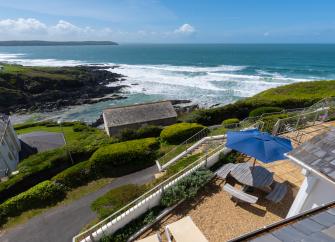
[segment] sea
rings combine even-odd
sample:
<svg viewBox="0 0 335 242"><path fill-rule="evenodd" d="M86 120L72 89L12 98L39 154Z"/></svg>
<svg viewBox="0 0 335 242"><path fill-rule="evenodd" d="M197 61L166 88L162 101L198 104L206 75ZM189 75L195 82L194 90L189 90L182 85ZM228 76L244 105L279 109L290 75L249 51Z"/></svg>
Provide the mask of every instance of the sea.
<svg viewBox="0 0 335 242"><path fill-rule="evenodd" d="M110 71L125 75L125 81L109 84L113 85L128 85L122 92L126 99L102 102L95 104L77 106L54 112L12 116L13 122L22 122L28 119L60 118L64 120L80 120L88 122L95 121L100 115L103 109L117 105L125 105L167 99L187 99L202 107L208 107L230 103L240 99L254 95L267 89L291 83L318 80L335 79L335 44L121 44L110 46L68 46L0 47L0 62L5 62L31 66L65 66L88 65L92 64L108 67Z"/></svg>

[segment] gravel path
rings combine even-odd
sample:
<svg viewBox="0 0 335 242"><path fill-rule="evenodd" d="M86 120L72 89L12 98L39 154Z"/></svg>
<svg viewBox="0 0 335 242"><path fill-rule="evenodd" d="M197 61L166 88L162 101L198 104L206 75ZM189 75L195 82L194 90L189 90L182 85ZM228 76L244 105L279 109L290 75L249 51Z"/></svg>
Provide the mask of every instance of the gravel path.
<svg viewBox="0 0 335 242"><path fill-rule="evenodd" d="M96 214L89 208L92 201L109 191L109 190L129 183L138 184L143 184L153 179L157 169L156 165L135 173L114 179L111 183L97 191L89 194L69 204L51 209L46 212L31 219L25 223L7 231L0 235L0 241L5 242L64 242L71 241L73 236L77 234L82 228L96 217Z"/></svg>

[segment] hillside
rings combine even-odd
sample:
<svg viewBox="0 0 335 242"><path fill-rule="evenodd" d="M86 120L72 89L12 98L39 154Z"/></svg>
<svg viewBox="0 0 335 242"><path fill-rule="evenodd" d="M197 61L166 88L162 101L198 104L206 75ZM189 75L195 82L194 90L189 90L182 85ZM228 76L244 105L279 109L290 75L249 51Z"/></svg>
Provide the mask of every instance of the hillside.
<svg viewBox="0 0 335 242"><path fill-rule="evenodd" d="M328 81L316 81L295 83L270 89L262 92L254 96L240 100L235 103L215 108L197 110L184 117L184 121L201 123L206 125L219 124L224 120L230 118L236 118L242 119L248 116L250 111L258 107L266 106L279 107L287 109L307 107L320 100L327 97L335 97L335 80Z"/></svg>
<svg viewBox="0 0 335 242"><path fill-rule="evenodd" d="M73 46L92 45L119 45L115 42L109 41L42 41L38 40L24 41L18 41L15 40L11 41L0 41L0 46Z"/></svg>
<svg viewBox="0 0 335 242"><path fill-rule="evenodd" d="M0 99L0 112L21 111L50 111L72 105L77 105L94 102L91 98L103 98L106 94L117 93L123 87L122 85L115 87L107 87L106 84L120 80L121 75L113 73L95 66L59 67L27 67L16 65L0 64ZM117 95L112 98L122 98Z"/></svg>

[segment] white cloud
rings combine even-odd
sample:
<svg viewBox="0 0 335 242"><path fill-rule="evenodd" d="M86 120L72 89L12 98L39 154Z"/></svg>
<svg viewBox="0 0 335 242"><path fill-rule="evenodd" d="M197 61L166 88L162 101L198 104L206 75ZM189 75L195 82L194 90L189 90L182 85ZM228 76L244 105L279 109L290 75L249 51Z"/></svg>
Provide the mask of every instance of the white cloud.
<svg viewBox="0 0 335 242"><path fill-rule="evenodd" d="M21 18L17 18L19 19L8 19L0 20L0 32L3 33L15 34L26 33L43 33L47 30L47 26L43 23L36 19L32 18L26 18L28 19Z"/></svg>
<svg viewBox="0 0 335 242"><path fill-rule="evenodd" d="M137 41L148 42L175 41L175 42L188 40L196 31L194 27L189 24L184 24L175 30L165 30L150 29L134 31L125 31L116 29L112 29L108 27L102 28L95 28L79 26L65 20L60 20L54 24L47 24L33 18L19 18L17 19L0 19L0 40L29 40L33 39L58 41L75 40L107 40L129 42L139 42Z"/></svg>
<svg viewBox="0 0 335 242"><path fill-rule="evenodd" d="M194 27L191 25L186 23L186 24L181 25L178 29L175 30L175 33L188 34L192 34L196 31Z"/></svg>

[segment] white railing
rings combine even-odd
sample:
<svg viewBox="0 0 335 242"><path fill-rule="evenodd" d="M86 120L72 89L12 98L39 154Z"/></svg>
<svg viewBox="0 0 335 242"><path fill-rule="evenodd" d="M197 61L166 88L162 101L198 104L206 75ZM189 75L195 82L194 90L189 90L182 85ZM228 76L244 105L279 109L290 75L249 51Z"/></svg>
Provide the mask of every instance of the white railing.
<svg viewBox="0 0 335 242"><path fill-rule="evenodd" d="M205 128L203 129L186 140L180 144L176 146L169 151L163 156L156 161L157 162L162 166L181 153L186 150L190 147L196 142L207 136L209 132L209 128Z"/></svg>
<svg viewBox="0 0 335 242"><path fill-rule="evenodd" d="M210 167L218 161L220 153L225 152L227 153L231 150L225 148L225 144L223 144L189 165L179 172L172 176L167 179L144 194L119 210L92 227L85 231L75 236L72 241L75 242L89 242L98 241L104 236L110 235L130 222L138 217L143 214L151 208L159 205L161 197L165 189L169 188L181 179L191 174L202 167Z"/></svg>

